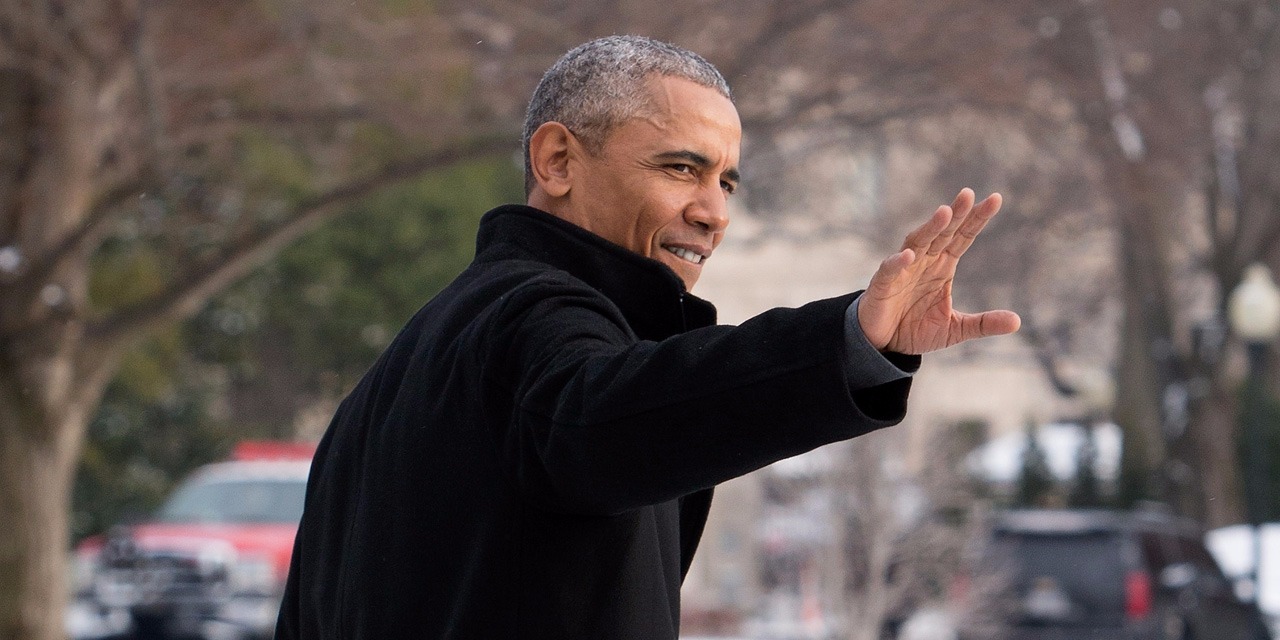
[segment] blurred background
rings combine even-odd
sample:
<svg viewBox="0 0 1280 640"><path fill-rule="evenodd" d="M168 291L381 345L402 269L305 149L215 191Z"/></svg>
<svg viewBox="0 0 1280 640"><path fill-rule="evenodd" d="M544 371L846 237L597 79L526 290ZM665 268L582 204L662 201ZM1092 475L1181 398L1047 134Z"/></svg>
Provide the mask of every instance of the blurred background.
<svg viewBox="0 0 1280 640"><path fill-rule="evenodd" d="M176 637L175 609L199 623L181 633L208 638L253 637L288 560L221 528L238 518L292 532L287 508L218 516L190 506L206 481L293 478L340 400L413 312L470 261L478 218L492 205L523 200L518 138L525 103L543 71L566 50L592 37L631 32L674 42L707 56L728 78L744 123L743 188L733 200L733 225L695 292L719 305L722 322L737 323L765 309L858 289L909 229L965 186L1005 195L1004 210L963 262L955 294L961 309L1012 308L1024 318L1021 333L926 357L904 425L778 464L722 486L683 600L688 636L786 638L1006 637L1011 624L1119 625L1136 637L1219 637L1195 607L1161 600L1181 588L1280 614L1280 588L1268 605L1262 524L1280 519L1280 297L1272 276L1280 265L1280 4L1273 0L934 0L906 3L883 0L697 0L675 6L633 1L501 0L6 0L0 3L0 522L0 638ZM1191 532L1183 542L1125 538L1115 620L1093 622L1071 579L1018 567L1004 572L1005 589L984 589L971 570L1005 530L1050 535L1155 530ZM145 576L262 595L234 615L196 598L177 604L135 582ZM1150 551L1206 543L1217 565ZM1039 508L1049 519L1001 525L1011 508Z"/></svg>

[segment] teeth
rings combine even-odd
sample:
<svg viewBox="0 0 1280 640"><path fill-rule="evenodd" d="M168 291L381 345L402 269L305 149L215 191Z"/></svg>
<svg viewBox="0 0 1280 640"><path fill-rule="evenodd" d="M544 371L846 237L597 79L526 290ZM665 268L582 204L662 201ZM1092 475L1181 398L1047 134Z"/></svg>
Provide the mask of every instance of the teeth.
<svg viewBox="0 0 1280 640"><path fill-rule="evenodd" d="M682 259L690 262L694 264L701 264L705 258L701 255L685 249L676 247L666 247L667 250Z"/></svg>

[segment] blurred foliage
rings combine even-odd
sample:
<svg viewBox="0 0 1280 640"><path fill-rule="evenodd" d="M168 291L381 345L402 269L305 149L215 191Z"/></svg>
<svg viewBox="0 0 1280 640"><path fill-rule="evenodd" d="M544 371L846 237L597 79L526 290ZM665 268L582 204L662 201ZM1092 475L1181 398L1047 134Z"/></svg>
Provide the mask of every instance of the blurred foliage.
<svg viewBox="0 0 1280 640"><path fill-rule="evenodd" d="M1265 385L1254 379L1242 385L1239 398L1239 425L1238 452L1244 481L1247 515L1251 521L1264 522L1280 522L1280 402ZM1252 471L1251 463L1259 464L1259 471Z"/></svg>
<svg viewBox="0 0 1280 640"><path fill-rule="evenodd" d="M192 320L152 338L127 356L91 423L73 498L73 538L107 530L114 523L143 516L157 507L178 480L199 465L224 458L237 440L248 438L292 438L297 412L338 399L357 381L408 318L467 265L473 256L475 232L481 215L496 204L524 201L519 169L506 159L462 166L377 193L281 253L278 258L220 296ZM121 305L156 286L161 257L144 241L117 240L97 257L93 274L94 299ZM263 174L278 177L301 170L285 155L262 152Z"/></svg>
<svg viewBox="0 0 1280 640"><path fill-rule="evenodd" d="M1123 447L1119 473L1117 494L1115 500L1116 506L1123 509L1133 509L1145 503L1159 500L1158 484L1156 480L1156 471L1151 468L1150 463L1135 451L1138 447L1132 446L1134 427L1127 420L1116 420L1125 435L1125 441L1128 446Z"/></svg>
<svg viewBox="0 0 1280 640"><path fill-rule="evenodd" d="M309 166L308 157L304 151L271 136L265 131L247 128L241 132L237 140L238 160L236 165L243 174L243 178L250 187L272 192L281 192L298 199L308 195L316 183L313 167Z"/></svg>
<svg viewBox="0 0 1280 640"><path fill-rule="evenodd" d="M106 392L106 398L91 423L73 493L72 534L75 540L94 532L103 532L115 523L135 521L158 506L173 484L195 466L225 456L235 436L225 421L209 420L206 410L216 387L208 383L209 371L185 352L184 336L177 326L147 342L127 357Z"/></svg>
<svg viewBox="0 0 1280 640"><path fill-rule="evenodd" d="M95 311L102 311L104 306L122 306L139 301L162 290L165 284L164 268L158 255L154 252L140 249L139 247L118 242L107 243L95 257L95 262L89 281L90 299Z"/></svg>
<svg viewBox="0 0 1280 640"><path fill-rule="evenodd" d="M1041 433L1035 423L1029 421L1025 427L1026 446L1023 451L1013 493L1005 498L1008 506L1022 508L1106 508L1118 506L1115 494L1116 488L1105 482L1097 473L1099 454L1094 430L1084 424L1080 424L1082 439L1074 458L1075 466L1069 478L1059 479L1049 467L1048 454L1040 439Z"/></svg>
<svg viewBox="0 0 1280 640"><path fill-rule="evenodd" d="M311 391L323 391L326 385L347 388L363 373L412 313L453 278L470 261L478 219L486 210L499 203L524 200L516 168L508 162L490 162L441 173L400 188L386 190L352 208L350 212L297 243L262 270L214 301L189 326L193 347L201 359L224 363L238 374L231 384L252 382L266 365L261 356L269 349L286 346L297 369L293 374Z"/></svg>
<svg viewBox="0 0 1280 640"><path fill-rule="evenodd" d="M1068 499L1068 506L1079 508L1095 508L1108 506L1109 502L1104 494L1101 480L1097 473L1098 456L1099 456L1093 425L1082 425L1083 438L1076 457L1076 467L1072 484Z"/></svg>
<svg viewBox="0 0 1280 640"><path fill-rule="evenodd" d="M1016 490L1013 499L1013 507L1044 507L1054 496L1056 482L1048 464L1047 455L1038 437L1038 429L1035 422L1028 420L1025 429L1026 445L1023 452L1020 469L1016 484Z"/></svg>

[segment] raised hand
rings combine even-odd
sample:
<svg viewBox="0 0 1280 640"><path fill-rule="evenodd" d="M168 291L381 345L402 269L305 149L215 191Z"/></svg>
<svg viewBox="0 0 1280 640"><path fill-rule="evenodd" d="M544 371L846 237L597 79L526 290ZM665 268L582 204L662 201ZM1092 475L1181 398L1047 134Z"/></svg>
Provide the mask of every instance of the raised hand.
<svg viewBox="0 0 1280 640"><path fill-rule="evenodd" d="M1001 207L1001 195L994 193L975 205L975 193L966 187L959 194L951 206L942 205L928 221L907 236L901 250L883 261L859 301L858 318L864 332L872 345L881 350L912 354L920 354L941 349L970 339L1014 333L1022 322L1016 313L1006 310L996 310L977 313L960 313L952 307L952 287L959 259Z"/></svg>

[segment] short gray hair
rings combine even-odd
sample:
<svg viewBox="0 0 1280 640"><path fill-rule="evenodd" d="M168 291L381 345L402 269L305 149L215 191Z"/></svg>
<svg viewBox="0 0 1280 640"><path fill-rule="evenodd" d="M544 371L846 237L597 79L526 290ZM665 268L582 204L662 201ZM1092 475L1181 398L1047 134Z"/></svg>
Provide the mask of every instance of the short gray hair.
<svg viewBox="0 0 1280 640"><path fill-rule="evenodd" d="M715 90L727 98L732 98L729 86L718 70L709 62L697 54L668 43L641 36L615 35L590 41L569 51L547 71L535 90L528 107L522 134L526 195L534 187L529 151L531 137L540 126L548 122L558 122L564 125L594 154L600 150L608 133L626 120L641 115L649 104L645 83L653 75L682 78Z"/></svg>

